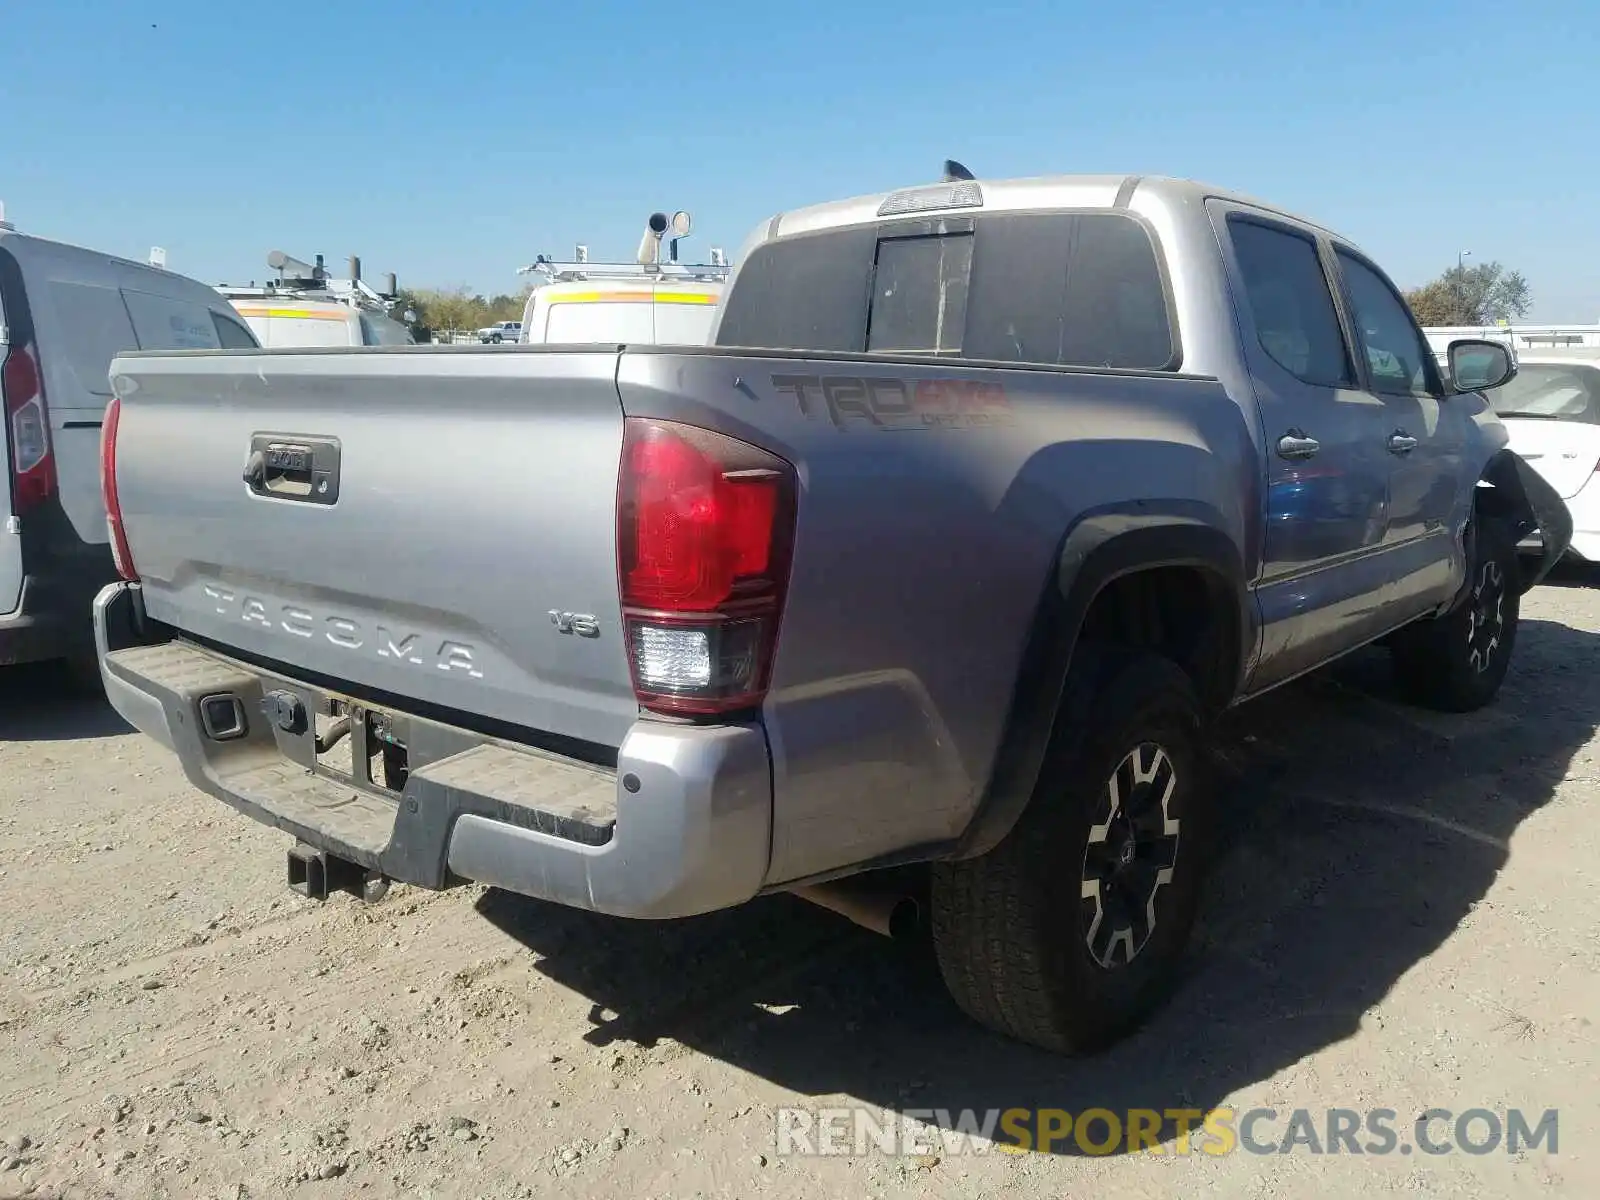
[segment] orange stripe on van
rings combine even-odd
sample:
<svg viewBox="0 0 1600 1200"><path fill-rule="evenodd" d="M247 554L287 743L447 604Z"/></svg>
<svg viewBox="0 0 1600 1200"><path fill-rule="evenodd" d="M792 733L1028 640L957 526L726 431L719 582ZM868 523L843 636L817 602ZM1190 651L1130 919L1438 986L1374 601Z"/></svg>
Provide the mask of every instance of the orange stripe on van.
<svg viewBox="0 0 1600 1200"><path fill-rule="evenodd" d="M242 316L251 317L284 318L344 322L348 320L348 314L340 312L313 311L294 309L247 307L234 306Z"/></svg>

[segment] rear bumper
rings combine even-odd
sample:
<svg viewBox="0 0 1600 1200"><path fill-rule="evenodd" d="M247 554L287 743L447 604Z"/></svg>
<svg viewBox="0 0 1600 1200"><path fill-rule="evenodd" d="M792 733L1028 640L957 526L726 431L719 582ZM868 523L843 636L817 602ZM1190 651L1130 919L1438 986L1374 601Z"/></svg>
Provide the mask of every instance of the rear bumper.
<svg viewBox="0 0 1600 1200"><path fill-rule="evenodd" d="M614 771L387 708L383 713L404 725L410 774L399 793L316 764L315 723L270 720L261 702L268 693L293 697L311 715L344 697L183 642L148 643L136 584L105 587L94 603L94 625L107 697L123 718L176 753L191 783L256 820L282 829L303 842L396 880L434 889L468 879L570 906L623 916L661 919L707 912L747 901L760 890L767 870L771 831L771 775L764 731L753 725L706 727L638 721L619 748ZM237 699L244 728L220 740L202 717L201 700L218 697ZM358 716L350 733L351 762L368 761L366 728Z"/></svg>

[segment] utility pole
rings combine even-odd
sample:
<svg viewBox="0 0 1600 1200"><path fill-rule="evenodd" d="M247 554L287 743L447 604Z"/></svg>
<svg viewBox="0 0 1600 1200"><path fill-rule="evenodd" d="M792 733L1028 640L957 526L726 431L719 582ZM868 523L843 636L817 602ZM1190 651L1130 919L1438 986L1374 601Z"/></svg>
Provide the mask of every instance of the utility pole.
<svg viewBox="0 0 1600 1200"><path fill-rule="evenodd" d="M1463 311L1466 306L1466 295L1464 275L1464 259L1473 253L1469 250L1458 250L1458 270L1455 279L1455 288L1457 297L1458 309Z"/></svg>

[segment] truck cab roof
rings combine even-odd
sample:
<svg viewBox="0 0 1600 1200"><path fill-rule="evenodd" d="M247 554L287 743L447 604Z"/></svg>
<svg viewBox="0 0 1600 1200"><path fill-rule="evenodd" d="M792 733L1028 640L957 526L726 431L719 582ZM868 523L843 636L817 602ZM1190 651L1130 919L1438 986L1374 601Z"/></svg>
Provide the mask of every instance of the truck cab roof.
<svg viewBox="0 0 1600 1200"><path fill-rule="evenodd" d="M1000 179L947 180L814 205L777 214L759 229L740 256L742 262L752 246L777 237L788 237L899 217L912 218L937 213L1045 210L1127 207L1136 194L1154 198L1162 206L1178 207L1220 198L1274 214L1308 227L1331 233L1315 222L1244 193L1182 178L1128 174L1079 174Z"/></svg>

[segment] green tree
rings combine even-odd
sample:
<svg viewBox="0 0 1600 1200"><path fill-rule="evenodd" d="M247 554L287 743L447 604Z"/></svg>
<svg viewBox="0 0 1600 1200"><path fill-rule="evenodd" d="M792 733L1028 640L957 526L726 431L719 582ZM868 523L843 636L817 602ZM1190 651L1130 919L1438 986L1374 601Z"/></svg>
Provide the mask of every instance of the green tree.
<svg viewBox="0 0 1600 1200"><path fill-rule="evenodd" d="M476 295L464 284L452 289L432 288L418 288L409 293L411 304L419 319L417 323L432 332L468 331L480 327L486 320L487 305L481 296Z"/></svg>
<svg viewBox="0 0 1600 1200"><path fill-rule="evenodd" d="M1406 300L1422 326L1449 326L1488 325L1522 318L1531 306L1531 290L1525 276L1495 261L1468 266L1460 265L1448 269L1436 279L1406 293Z"/></svg>
<svg viewBox="0 0 1600 1200"><path fill-rule="evenodd" d="M403 290L394 310L398 317L409 308L417 315L412 325L413 335L420 341L429 341L435 333L469 332L493 323L520 320L531 286L516 294L501 294L488 299L463 284L454 288L419 288Z"/></svg>

